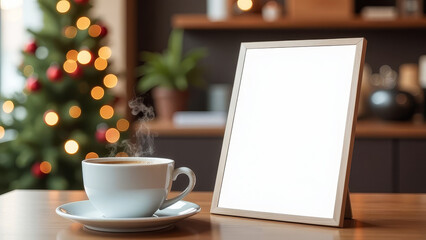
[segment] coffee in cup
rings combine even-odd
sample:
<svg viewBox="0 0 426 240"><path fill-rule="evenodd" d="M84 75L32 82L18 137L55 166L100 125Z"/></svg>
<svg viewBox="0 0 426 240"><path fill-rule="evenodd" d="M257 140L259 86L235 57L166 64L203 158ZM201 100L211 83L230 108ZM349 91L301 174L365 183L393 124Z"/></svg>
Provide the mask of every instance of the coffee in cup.
<svg viewBox="0 0 426 240"><path fill-rule="evenodd" d="M106 217L113 218L123 218L150 217L159 209L164 209L184 198L187 194L191 192L195 185L196 177L191 169L184 167L174 169L174 161L170 159L145 157L115 157L111 158L105 158L87 159L82 161L83 179L85 191L92 205ZM176 197L171 199L166 199L173 182L180 174L188 175L189 181L188 187L180 194Z"/></svg>

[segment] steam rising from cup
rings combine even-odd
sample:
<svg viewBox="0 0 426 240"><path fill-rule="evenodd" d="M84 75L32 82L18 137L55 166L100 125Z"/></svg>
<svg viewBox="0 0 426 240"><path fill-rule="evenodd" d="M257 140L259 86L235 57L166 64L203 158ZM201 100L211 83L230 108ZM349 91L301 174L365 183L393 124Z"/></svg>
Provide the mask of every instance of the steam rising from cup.
<svg viewBox="0 0 426 240"><path fill-rule="evenodd" d="M152 156L154 152L154 146L153 137L147 124L147 123L155 118L155 115L153 107L149 107L144 104L142 97L138 97L128 102L128 104L131 110L131 114L135 116L141 116L137 121L137 128L134 135L133 140L131 139L124 140L120 143L113 144L108 147L111 149L110 153L110 157L116 156L117 148L123 148L126 153L130 156L135 157Z"/></svg>

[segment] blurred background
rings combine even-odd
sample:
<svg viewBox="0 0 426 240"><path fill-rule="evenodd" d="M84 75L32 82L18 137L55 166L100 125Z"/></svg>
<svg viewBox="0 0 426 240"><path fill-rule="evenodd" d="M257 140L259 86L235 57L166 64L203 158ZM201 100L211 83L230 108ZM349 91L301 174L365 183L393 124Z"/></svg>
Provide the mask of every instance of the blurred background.
<svg viewBox="0 0 426 240"><path fill-rule="evenodd" d="M187 0L126 1L88 0L1 0L1 86L2 103L0 137L0 192L21 188L81 189L80 160L98 156L123 156L132 154L117 146L117 150L110 151L105 147L131 137L142 146L135 134L139 130L145 138L149 129L154 139L153 156L173 158L178 166L189 166L198 176L196 190L213 190L221 148L226 118L241 42L364 37L368 40L350 180L350 192L426 192L426 135L424 94L426 87L426 32L425 5L422 0ZM186 185L185 179L179 179L174 187L179 189ZM132 103L132 110L127 103L137 97L142 97ZM154 109L156 117L152 119L149 107ZM145 103L146 108L135 107ZM141 124L140 119L150 120Z"/></svg>

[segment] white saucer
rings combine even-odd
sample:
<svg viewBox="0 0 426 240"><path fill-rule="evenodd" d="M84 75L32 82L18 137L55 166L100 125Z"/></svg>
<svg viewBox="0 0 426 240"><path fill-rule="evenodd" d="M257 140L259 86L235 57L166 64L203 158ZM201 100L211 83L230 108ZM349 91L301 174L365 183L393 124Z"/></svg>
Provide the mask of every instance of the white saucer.
<svg viewBox="0 0 426 240"><path fill-rule="evenodd" d="M129 218L106 218L97 210L93 206L87 199L86 201L81 201L64 204L56 208L56 213L63 217L83 224L87 228L92 230L108 232L131 232L152 231L171 227L175 222L191 216L197 213L201 210L200 206L194 203L184 201L180 201L162 210L158 210L153 217Z"/></svg>

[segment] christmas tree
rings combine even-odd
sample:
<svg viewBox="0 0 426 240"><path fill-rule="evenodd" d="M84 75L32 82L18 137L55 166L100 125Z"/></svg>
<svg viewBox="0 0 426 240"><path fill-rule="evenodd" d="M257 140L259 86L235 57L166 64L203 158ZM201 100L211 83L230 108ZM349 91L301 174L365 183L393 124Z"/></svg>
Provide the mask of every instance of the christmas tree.
<svg viewBox="0 0 426 240"><path fill-rule="evenodd" d="M97 20L89 19L88 14L91 6L88 0L37 0L43 13L43 28L39 31L28 30L33 38L23 49L23 60L19 70L26 79L25 89L10 98L2 98L2 107L0 125L0 139L12 135L12 140L3 139L0 145L0 192L18 188L80 189L82 185L81 168L81 160L108 155L106 145L118 142L129 128L129 122L114 112L114 98L109 91L117 84L117 77L108 71L109 59L111 55L110 48L102 44L108 29Z"/></svg>

